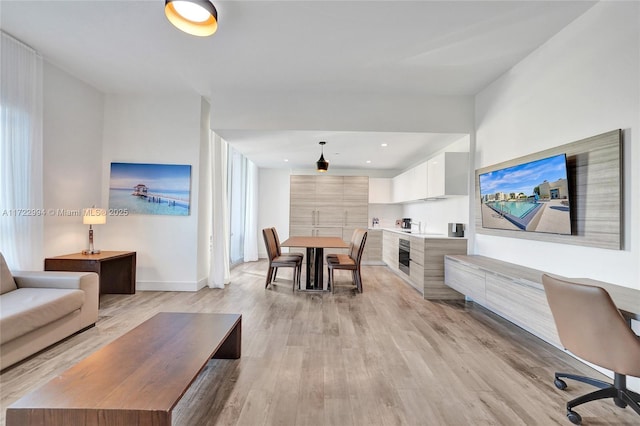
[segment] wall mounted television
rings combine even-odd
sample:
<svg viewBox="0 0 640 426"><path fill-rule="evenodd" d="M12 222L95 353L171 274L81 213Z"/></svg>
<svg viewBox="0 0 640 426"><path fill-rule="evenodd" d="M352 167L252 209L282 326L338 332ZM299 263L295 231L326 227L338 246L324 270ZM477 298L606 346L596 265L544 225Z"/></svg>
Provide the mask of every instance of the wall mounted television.
<svg viewBox="0 0 640 426"><path fill-rule="evenodd" d="M557 155L479 174L482 227L487 228L571 235L570 186L568 180L566 154Z"/></svg>

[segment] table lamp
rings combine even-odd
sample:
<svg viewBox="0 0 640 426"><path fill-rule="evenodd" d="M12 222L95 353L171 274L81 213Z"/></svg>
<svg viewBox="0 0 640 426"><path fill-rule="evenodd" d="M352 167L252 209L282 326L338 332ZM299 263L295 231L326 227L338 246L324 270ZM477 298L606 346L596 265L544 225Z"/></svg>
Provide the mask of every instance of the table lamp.
<svg viewBox="0 0 640 426"><path fill-rule="evenodd" d="M94 248L93 233L92 225L105 224L106 222L106 210L104 209L97 208L93 207L84 209L83 218L83 224L89 224L89 250L83 250L82 254L99 254L101 250L97 250Z"/></svg>

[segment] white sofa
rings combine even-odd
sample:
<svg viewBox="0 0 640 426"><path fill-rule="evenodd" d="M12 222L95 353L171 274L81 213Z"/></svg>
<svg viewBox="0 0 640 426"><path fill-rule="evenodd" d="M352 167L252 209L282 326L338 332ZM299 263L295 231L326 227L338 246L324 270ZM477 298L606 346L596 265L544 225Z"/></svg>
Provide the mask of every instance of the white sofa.
<svg viewBox="0 0 640 426"><path fill-rule="evenodd" d="M10 272L3 257L0 252L0 371L75 333L94 325L98 317L99 291L98 277L96 273L71 272Z"/></svg>

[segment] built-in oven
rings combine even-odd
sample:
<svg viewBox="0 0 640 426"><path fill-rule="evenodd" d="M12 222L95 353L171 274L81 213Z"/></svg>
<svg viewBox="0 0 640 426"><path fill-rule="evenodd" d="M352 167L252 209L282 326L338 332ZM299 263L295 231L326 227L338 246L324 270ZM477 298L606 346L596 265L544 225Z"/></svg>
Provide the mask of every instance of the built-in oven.
<svg viewBox="0 0 640 426"><path fill-rule="evenodd" d="M399 239L399 251L398 255L399 265L399 269L406 274L409 275L410 267L410 241L405 239Z"/></svg>

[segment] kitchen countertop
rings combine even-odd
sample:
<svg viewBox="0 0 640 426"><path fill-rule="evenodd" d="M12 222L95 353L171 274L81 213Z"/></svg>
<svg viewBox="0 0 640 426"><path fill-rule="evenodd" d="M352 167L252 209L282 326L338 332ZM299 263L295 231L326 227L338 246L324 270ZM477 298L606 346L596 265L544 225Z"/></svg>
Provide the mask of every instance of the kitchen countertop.
<svg viewBox="0 0 640 426"><path fill-rule="evenodd" d="M403 235L408 236L425 239L466 239L466 237L450 237L443 233L421 233L413 232L409 233L399 228L381 228L375 227L373 228L369 227L370 230L381 230L388 231L396 233Z"/></svg>

